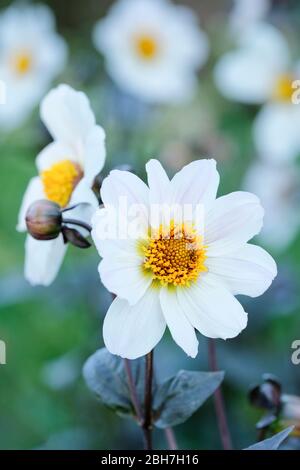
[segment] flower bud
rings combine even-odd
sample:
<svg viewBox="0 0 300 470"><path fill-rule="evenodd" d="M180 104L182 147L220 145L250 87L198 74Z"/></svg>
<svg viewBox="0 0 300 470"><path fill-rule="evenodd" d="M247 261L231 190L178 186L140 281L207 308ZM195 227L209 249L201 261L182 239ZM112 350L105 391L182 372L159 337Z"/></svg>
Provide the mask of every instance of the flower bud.
<svg viewBox="0 0 300 470"><path fill-rule="evenodd" d="M254 406L258 408L267 410L263 417L257 422L256 427L259 430L263 431L268 429L271 425L277 421L281 408L281 395L282 388L280 383L276 377L269 374L263 374L263 382L259 385L255 387L250 390L249 395L250 403Z"/></svg>
<svg viewBox="0 0 300 470"><path fill-rule="evenodd" d="M274 377L266 373L263 377L263 381L261 385L255 387L250 391L249 396L250 401L253 406L264 409L278 411L281 405L281 386L278 380Z"/></svg>
<svg viewBox="0 0 300 470"><path fill-rule="evenodd" d="M36 201L31 205L27 211L25 220L26 220L27 229L32 237L38 240L51 240L57 238L61 231L62 219L61 210L59 205L51 201L45 199Z"/></svg>

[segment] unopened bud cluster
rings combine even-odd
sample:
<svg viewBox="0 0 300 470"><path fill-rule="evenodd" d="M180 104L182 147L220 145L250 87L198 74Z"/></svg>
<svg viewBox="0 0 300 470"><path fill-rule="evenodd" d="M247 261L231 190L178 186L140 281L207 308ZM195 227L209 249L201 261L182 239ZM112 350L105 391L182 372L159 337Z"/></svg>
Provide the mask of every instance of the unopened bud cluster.
<svg viewBox="0 0 300 470"><path fill-rule="evenodd" d="M269 374L264 374L262 383L251 390L249 394L249 398L252 405L266 411L266 413L257 424L257 429L266 429L275 423L284 428L292 425L295 427L292 434L294 436L300 437L300 397L282 393L282 386L277 378Z"/></svg>
<svg viewBox="0 0 300 470"><path fill-rule="evenodd" d="M31 205L28 210L25 217L27 229L30 235L34 238L41 241L52 240L56 238L61 234L65 243L70 243L79 248L87 248L91 246L90 242L86 238L81 232L71 226L80 227L89 233L91 230L90 226L83 222L78 220L68 219L63 219L63 214L64 210L61 210L60 206L54 202L47 200L38 200Z"/></svg>

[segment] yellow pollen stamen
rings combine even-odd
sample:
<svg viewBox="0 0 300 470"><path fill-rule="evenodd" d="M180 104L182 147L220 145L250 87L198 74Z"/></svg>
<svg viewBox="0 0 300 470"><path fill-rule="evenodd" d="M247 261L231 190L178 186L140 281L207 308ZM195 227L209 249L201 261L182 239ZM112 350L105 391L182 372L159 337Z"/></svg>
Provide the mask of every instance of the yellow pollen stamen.
<svg viewBox="0 0 300 470"><path fill-rule="evenodd" d="M200 272L206 272L207 268L204 263L206 258L206 250L202 243L201 239L194 229L186 224L176 225L172 222L169 229L160 227L154 237L150 238L149 243L143 246L144 260L143 266L146 271L150 271L155 279L159 281L164 286L170 285L177 286L187 286L198 278Z"/></svg>
<svg viewBox="0 0 300 470"><path fill-rule="evenodd" d="M47 170L43 171L41 174L45 194L48 199L58 204L62 207L65 207L68 203L71 197L73 191L83 175L82 170L78 164L66 159L53 165Z"/></svg>
<svg viewBox="0 0 300 470"><path fill-rule="evenodd" d="M16 72L20 75L25 75L30 69L32 65L32 58L30 54L25 52L16 55L13 60L13 66Z"/></svg>
<svg viewBox="0 0 300 470"><path fill-rule="evenodd" d="M287 74L286 75L282 75L278 77L275 87L273 91L273 98L278 101L285 102L291 102L293 93L295 91L292 86L293 81L293 77Z"/></svg>
<svg viewBox="0 0 300 470"><path fill-rule="evenodd" d="M137 52L139 56L140 57L145 60L151 60L155 58L158 52L158 44L156 40L152 36L148 35L140 35L142 36L138 36L135 40L135 47Z"/></svg>

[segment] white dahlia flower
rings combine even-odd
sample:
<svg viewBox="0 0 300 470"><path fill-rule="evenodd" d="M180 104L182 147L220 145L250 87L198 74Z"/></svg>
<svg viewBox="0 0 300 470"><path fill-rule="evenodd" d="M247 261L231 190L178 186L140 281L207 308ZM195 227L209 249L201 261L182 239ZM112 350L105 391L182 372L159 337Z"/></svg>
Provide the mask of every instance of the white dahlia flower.
<svg viewBox="0 0 300 470"><path fill-rule="evenodd" d="M84 93L76 91L66 85L62 85L49 92L42 102L41 107L41 118L54 140L37 156L36 163L39 175L32 178L25 193L19 214L18 231L26 231L25 217L28 209L33 202L43 199L47 199L59 205L62 209L68 206L81 205L68 212L68 217L89 223L94 210L98 207L98 201L92 189L95 176L102 170L105 160L105 135L103 129L97 125L88 100ZM31 235L27 235L26 243L25 268L25 277L33 285L48 285L52 283L58 272L64 257L67 247L61 233L56 239L44 241L34 239Z"/></svg>
<svg viewBox="0 0 300 470"><path fill-rule="evenodd" d="M276 163L294 160L300 153L300 110L299 75L300 69L299 64L292 63L291 54L287 42L281 32L271 25L266 23L258 23L246 29L240 37L237 49L224 55L217 64L215 70L215 81L219 90L226 98L243 103L263 105L255 119L253 130L253 135L257 150L260 156L265 159Z"/></svg>
<svg viewBox="0 0 300 470"><path fill-rule="evenodd" d="M137 96L144 101L158 103L175 103L187 100L193 95L197 84L196 71L203 65L207 58L209 49L207 37L198 26L196 17L191 10L183 6L175 6L168 0L119 0L111 9L107 17L101 20L96 24L93 34L94 43L99 52L104 54L108 71L113 80L125 91Z"/></svg>
<svg viewBox="0 0 300 470"><path fill-rule="evenodd" d="M0 78L4 86L4 96L0 108L0 128L4 130L11 130L21 125L51 86L52 80L62 72L67 60L67 46L63 38L58 35L55 29L55 19L51 9L44 5L30 5L18 3L14 3L0 13Z"/></svg>
<svg viewBox="0 0 300 470"><path fill-rule="evenodd" d="M167 325L175 342L191 357L197 356L198 344L195 329L207 337L224 339L236 337L247 326L247 315L235 295L242 294L254 297L261 295L270 285L276 274L276 264L270 255L260 247L247 243L262 229L263 211L257 196L246 192L235 192L216 199L219 177L214 160L196 161L186 166L170 180L158 160L150 160L146 167L148 176L148 186L136 176L128 172L114 170L104 181L100 192L105 207L97 210L92 221L92 235L102 260L98 268L102 282L116 297L105 316L103 331L105 345L110 352L132 360L151 351L161 339Z"/></svg>

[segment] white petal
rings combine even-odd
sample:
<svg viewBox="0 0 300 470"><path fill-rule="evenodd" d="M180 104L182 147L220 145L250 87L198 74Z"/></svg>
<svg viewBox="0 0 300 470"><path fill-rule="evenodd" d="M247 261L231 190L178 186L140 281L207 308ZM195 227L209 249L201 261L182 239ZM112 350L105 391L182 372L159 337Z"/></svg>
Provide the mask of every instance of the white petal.
<svg viewBox="0 0 300 470"><path fill-rule="evenodd" d="M264 58L259 56L255 51L237 51L226 54L222 57L217 64L214 71L214 77L216 85L219 90L226 98L244 103L255 104L263 103L267 100L274 85L274 73L273 69L269 67Z"/></svg>
<svg viewBox="0 0 300 470"><path fill-rule="evenodd" d="M0 125L7 130L11 130L22 124L49 88L50 81L62 70L66 61L67 49L65 41L55 33L55 19L51 10L43 5L21 5L13 3L14 4L0 13L0 33L1 55L0 71L1 81L6 84L7 89L5 106L0 106ZM26 75L18 76L11 66L12 59L17 52L23 50L29 52L33 59L33 65Z"/></svg>
<svg viewBox="0 0 300 470"><path fill-rule="evenodd" d="M185 351L188 356L196 357L198 350L198 342L194 328L186 316L178 302L176 290L170 290L167 288L162 288L160 294L160 302L165 319L174 341Z"/></svg>
<svg viewBox="0 0 300 470"><path fill-rule="evenodd" d="M101 196L102 200L105 205L112 205L118 208L120 201L120 197L126 197L128 205L135 204L143 204L148 207L149 199L149 190L145 183L136 175L127 171L114 170L110 172L108 177L104 179L101 190Z"/></svg>
<svg viewBox="0 0 300 470"><path fill-rule="evenodd" d="M35 46L35 53L37 64L36 64L39 77L43 73L45 81L49 82L60 73L61 73L66 65L68 54L68 50L66 42L60 37L57 34L53 33L51 35L43 36L42 40L37 44Z"/></svg>
<svg viewBox="0 0 300 470"><path fill-rule="evenodd" d="M23 199L19 213L18 218L17 231L26 231L26 226L25 219L26 213L29 207L33 202L38 200L45 199L45 196L42 183L40 177L33 177L30 181L25 193Z"/></svg>
<svg viewBox="0 0 300 470"><path fill-rule="evenodd" d="M117 254L126 254L132 256L137 256L137 240L129 238L123 238L118 236L116 220L115 221L116 214L114 210L112 211L102 207L97 209L93 215L91 222L92 226L92 237L100 256L103 258L106 256L111 257ZM110 219L110 214L112 214Z"/></svg>
<svg viewBox="0 0 300 470"><path fill-rule="evenodd" d="M11 45L15 43L19 33L20 33L20 26L23 26L26 31L30 33L30 31L35 30L39 32L47 33L53 29L55 25L54 16L51 10L45 5L19 5L14 3L4 10L1 10L1 17L0 15L1 27L0 32L1 38L6 45Z"/></svg>
<svg viewBox="0 0 300 470"><path fill-rule="evenodd" d="M195 75L196 68L202 65L208 54L208 41L206 35L200 31L195 17L190 10L180 7L176 7L168 2L157 0L142 0L138 2L129 0L118 2L113 6L105 19L100 21L95 27L93 37L96 48L106 56L107 68L108 72L121 88L149 102L170 102L177 103L188 99L195 90L197 82ZM157 39L161 49L153 61L144 61L136 52L131 38L144 33L146 31ZM174 38L177 38L177 44L174 48Z"/></svg>
<svg viewBox="0 0 300 470"><path fill-rule="evenodd" d="M209 337L226 339L235 337L247 326L247 315L244 311L242 306L232 294L220 284L213 282L209 275L201 277L198 283L188 288L178 289L178 300L180 307L185 313L192 325L205 336Z"/></svg>
<svg viewBox="0 0 300 470"><path fill-rule="evenodd" d="M1 11L1 18L0 16L1 25L0 32L2 41L6 43L5 45L12 45L25 40L30 40L34 37L51 33L55 26L55 18L50 8L45 5L26 5L14 3L7 8ZM21 30L25 34L23 38L17 37Z"/></svg>
<svg viewBox="0 0 300 470"><path fill-rule="evenodd" d="M208 247L208 256L219 256L226 253L236 251L242 245L259 233L262 227L264 211L259 200L255 195L245 192L233 192L216 200L211 210L207 215L205 231L205 243Z"/></svg>
<svg viewBox="0 0 300 470"><path fill-rule="evenodd" d="M291 161L297 157L300 151L300 139L299 135L300 115L299 106L290 104L269 104L262 109L255 120L253 132L255 143L259 154L266 160L276 163Z"/></svg>
<svg viewBox="0 0 300 470"><path fill-rule="evenodd" d="M94 210L98 208L99 204L96 196L92 189L89 183L86 179L87 178L83 177L74 189L69 205L70 206L83 203L88 204L92 206Z"/></svg>
<svg viewBox="0 0 300 470"><path fill-rule="evenodd" d="M54 240L46 241L42 241L36 240L29 235L28 234L25 245L25 278L33 285L38 285L49 286L54 280L60 268L66 252L67 246L64 244L62 234Z"/></svg>
<svg viewBox="0 0 300 470"><path fill-rule="evenodd" d="M156 228L163 224L169 224L172 217L169 208L171 193L171 186L170 181L160 162L157 160L152 159L146 164L146 169L148 177L150 210L151 210L150 217L150 223L152 227Z"/></svg>
<svg viewBox="0 0 300 470"><path fill-rule="evenodd" d="M127 253L124 251L117 251L110 257L106 256L101 262L99 266L99 271L102 282L107 289L119 297L126 300L131 305L135 305L142 297L152 282L152 276L143 272L142 267L142 260L136 249L136 253L132 252Z"/></svg>
<svg viewBox="0 0 300 470"><path fill-rule="evenodd" d="M166 325L162 314L157 291L149 289L140 301L136 305L132 307L124 300L116 298L111 305L104 320L103 329L103 335L105 344L108 350L112 353L128 359L135 359L149 353L157 344L161 339L164 333Z"/></svg>
<svg viewBox="0 0 300 470"><path fill-rule="evenodd" d="M272 257L264 250L258 246L247 244L236 252L223 257L208 258L205 263L208 268L209 272L217 276L218 280L235 295L241 294L256 297L263 294L269 287L277 274L276 264Z"/></svg>
<svg viewBox="0 0 300 470"><path fill-rule="evenodd" d="M91 235L100 257L110 259L119 257L124 260L128 259L133 260L134 259L136 264L140 266L143 262L143 255L139 248L140 241L130 237L122 237L118 231L118 225L115 219L116 215L114 210L111 211L105 208L99 208L93 215L91 223L92 225L92 230ZM112 213L111 217L107 214Z"/></svg>
<svg viewBox="0 0 300 470"><path fill-rule="evenodd" d="M67 146L60 142L52 142L43 149L38 155L36 159L36 163L39 173L40 173L48 169L53 165L63 160L69 160L76 161L76 157L72 154L73 152L71 148Z"/></svg>
<svg viewBox="0 0 300 470"><path fill-rule="evenodd" d="M105 141L105 133L101 126L95 126L88 135L86 141L85 147L84 166L84 175L87 180L90 184L92 186L94 180L97 175L102 169L104 165L106 156Z"/></svg>
<svg viewBox="0 0 300 470"><path fill-rule="evenodd" d="M181 5L171 9L174 10L168 14L169 20L168 27L163 27L168 38L169 55L174 54L174 61L180 64L186 64L185 66L187 70L201 67L206 62L209 52L209 41L207 35L200 29L199 24L198 17L194 14L193 10L185 6ZM173 38L175 37L180 38L175 49L172 46ZM172 21L170 21L170 13L172 14Z"/></svg>
<svg viewBox="0 0 300 470"><path fill-rule="evenodd" d="M256 53L264 57L266 62L274 69L279 70L286 70L290 64L290 51L288 43L285 37L281 32L281 31L269 23L264 22L254 23L251 28L249 28L241 35L240 40L241 46L249 50L256 50Z"/></svg>
<svg viewBox="0 0 300 470"><path fill-rule="evenodd" d="M265 17L271 8L271 0L234 0L234 6L230 14L230 18L229 19L231 28L234 33L243 34L246 27L250 25L254 24Z"/></svg>
<svg viewBox="0 0 300 470"><path fill-rule="evenodd" d="M203 310L204 309L200 310L199 294L195 286L187 288L183 288L177 289L176 295L177 297L177 301L179 305L181 310L185 315L188 320L193 327L203 335L210 338L218 338L217 329L215 322L211 320Z"/></svg>
<svg viewBox="0 0 300 470"><path fill-rule="evenodd" d="M294 165L271 165L267 162L257 162L250 166L245 177L244 186L245 190L252 192L260 198L265 210L265 214L263 228L259 236L267 245L272 247L276 250L284 250L291 242L296 235L300 226L300 221L298 216L297 218L298 210L297 195L299 192L300 170Z"/></svg>
<svg viewBox="0 0 300 470"><path fill-rule="evenodd" d="M198 205L201 205L205 211L208 211L212 204L215 200L219 184L220 178L216 168L216 161L212 159L210 160L201 160L193 162L187 165L173 177L171 182L172 186L172 198L171 203L174 204L187 205L191 204L194 208Z"/></svg>
<svg viewBox="0 0 300 470"><path fill-rule="evenodd" d="M106 156L105 141L105 133L103 129L99 126L95 126L87 136L85 151L84 166L84 171L85 177L92 187L92 185L95 177L103 168L105 161Z"/></svg>
<svg viewBox="0 0 300 470"><path fill-rule="evenodd" d="M2 48L2 53L7 55L22 50L28 50L34 58L34 66L27 75L31 75L35 74L39 76L39 81L50 81L55 75L61 71L65 63L67 50L65 41L55 33L55 18L51 10L44 5L25 5L14 2L11 7L1 11L0 20L0 41ZM24 76L22 80L28 78Z"/></svg>
<svg viewBox="0 0 300 470"><path fill-rule="evenodd" d="M0 63L0 74L2 83L5 84L5 104L0 106L0 125L3 130L9 131L21 125L30 114L34 108L38 103L48 87L48 83L36 76L31 76L21 81L15 79L10 70L9 70Z"/></svg>
<svg viewBox="0 0 300 470"><path fill-rule="evenodd" d="M215 71L215 80L219 89L227 98L246 103L261 103L266 101L272 94L276 78L287 70L289 65L290 57L288 45L283 35L275 28L271 25L266 23L256 23L244 31L240 38L240 48L223 56L217 65Z"/></svg>
<svg viewBox="0 0 300 470"><path fill-rule="evenodd" d="M149 196L150 204L163 204L169 202L170 190L170 181L164 169L159 161L152 158L146 165L147 177L148 175Z"/></svg>
<svg viewBox="0 0 300 470"><path fill-rule="evenodd" d="M132 173L125 171L113 170L104 180L100 191L102 200L106 208L116 213L115 222L118 226L118 233L120 229L123 233L122 238L138 238L143 234L147 233L149 222L149 189L141 179Z"/></svg>
<svg viewBox="0 0 300 470"><path fill-rule="evenodd" d="M172 194L170 203L174 208L174 219L178 218L195 222L199 225L199 229L203 230L203 215L205 215L215 200L218 189L220 178L216 168L216 161L212 160L198 160L187 165L175 175L171 182L171 188ZM176 205L180 206L184 211L184 218L180 213L176 214ZM190 217L189 213L194 213ZM197 220L194 220L195 216Z"/></svg>
<svg viewBox="0 0 300 470"><path fill-rule="evenodd" d="M110 75L116 82L121 89L125 90L131 94L137 96L143 101L149 103L171 103L175 105L190 101L194 95L197 88L197 82L196 75L189 73L184 73L183 69L178 70L178 66L170 66L168 62L164 63L159 62L157 66L145 69L145 67L135 64L125 56L114 61L112 60L108 61L107 68Z"/></svg>
<svg viewBox="0 0 300 470"><path fill-rule="evenodd" d="M61 85L48 93L41 104L41 118L54 139L72 147L78 153L82 152L82 144L95 124L95 118L90 106L88 99L84 93L76 91L67 85Z"/></svg>

